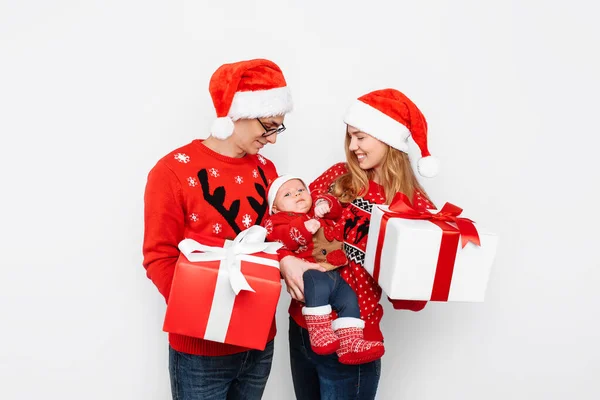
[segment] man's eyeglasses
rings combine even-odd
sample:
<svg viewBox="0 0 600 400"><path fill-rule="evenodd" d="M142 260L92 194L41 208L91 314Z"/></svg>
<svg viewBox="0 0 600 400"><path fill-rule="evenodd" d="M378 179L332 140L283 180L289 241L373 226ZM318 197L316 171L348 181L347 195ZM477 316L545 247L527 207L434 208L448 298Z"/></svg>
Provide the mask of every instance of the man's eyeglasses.
<svg viewBox="0 0 600 400"><path fill-rule="evenodd" d="M274 134L279 134L286 130L286 128L284 124L280 124L282 125L277 128L269 129L268 130L265 126L257 117L257 120L265 131L262 135L262 137L268 137Z"/></svg>

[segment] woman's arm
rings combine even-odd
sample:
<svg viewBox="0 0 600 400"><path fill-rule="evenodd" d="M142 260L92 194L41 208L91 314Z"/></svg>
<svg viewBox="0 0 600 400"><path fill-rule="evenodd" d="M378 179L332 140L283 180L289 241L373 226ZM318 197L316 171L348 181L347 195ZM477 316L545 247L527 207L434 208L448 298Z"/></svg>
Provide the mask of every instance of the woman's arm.
<svg viewBox="0 0 600 400"><path fill-rule="evenodd" d="M388 299L392 304L394 309L401 310L407 310L417 312L423 310L426 305L428 301L410 300L396 300L388 298Z"/></svg>
<svg viewBox="0 0 600 400"><path fill-rule="evenodd" d="M346 163L338 163L333 166L327 170L316 179L309 185L309 189L311 193L317 196L320 195L328 194L331 186L335 181L338 177L346 173L347 171Z"/></svg>

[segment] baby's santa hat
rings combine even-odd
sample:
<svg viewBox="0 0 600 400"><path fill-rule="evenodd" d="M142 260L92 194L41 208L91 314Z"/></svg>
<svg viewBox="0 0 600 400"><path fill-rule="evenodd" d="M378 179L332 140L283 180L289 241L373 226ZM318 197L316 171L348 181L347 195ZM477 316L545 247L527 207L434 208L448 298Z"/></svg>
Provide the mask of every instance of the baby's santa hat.
<svg viewBox="0 0 600 400"><path fill-rule="evenodd" d="M301 178L296 176L285 174L287 175L281 175L271 182L267 189L267 197L269 205L268 210L270 216L272 213L272 209L277 193L277 192L282 185L291 180L296 179L300 180L304 185L309 192L308 186L305 181Z"/></svg>
<svg viewBox="0 0 600 400"><path fill-rule="evenodd" d="M425 177L432 177L438 174L439 166L439 161L429 153L427 142L427 123L425 117L418 108L406 95L395 89L384 89L371 92L357 99L348 109L344 118L344 122L372 136L394 148L408 154L408 137L411 136L420 149L422 158L417 163L419 174Z"/></svg>
<svg viewBox="0 0 600 400"><path fill-rule="evenodd" d="M291 94L281 70L276 64L263 58L221 65L210 78L209 90L218 118L213 122L210 132L212 136L221 139L225 139L233 133L234 128L233 121L244 119L263 118L283 115L291 111L293 107Z"/></svg>

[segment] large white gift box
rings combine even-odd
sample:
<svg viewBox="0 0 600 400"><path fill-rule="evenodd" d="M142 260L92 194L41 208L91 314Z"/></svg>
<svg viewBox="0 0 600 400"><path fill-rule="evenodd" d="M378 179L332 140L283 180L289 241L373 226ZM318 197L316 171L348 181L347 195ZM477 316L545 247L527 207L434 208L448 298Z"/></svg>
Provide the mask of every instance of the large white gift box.
<svg viewBox="0 0 600 400"><path fill-rule="evenodd" d="M396 196L390 206L374 205L372 211L364 267L378 283L382 289L391 299L406 300L450 301L483 302L498 242L498 236L478 228L472 221L458 216L463 210L448 203L440 210L417 211L412 208L405 195Z"/></svg>

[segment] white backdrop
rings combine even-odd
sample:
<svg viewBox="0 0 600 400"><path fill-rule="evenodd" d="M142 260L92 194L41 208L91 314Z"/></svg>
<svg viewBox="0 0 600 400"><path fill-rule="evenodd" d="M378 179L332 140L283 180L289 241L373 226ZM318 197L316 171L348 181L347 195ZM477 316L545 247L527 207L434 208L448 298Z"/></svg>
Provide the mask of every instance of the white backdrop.
<svg viewBox="0 0 600 400"><path fill-rule="evenodd" d="M142 268L143 193L147 171L167 152L205 134L214 114L207 88L210 75L221 63L257 57L271 58L282 67L295 97L296 111L286 119L287 131L264 152L284 172L302 173L310 179L344 156L342 113L352 99L370 90L386 87L401 89L419 105L430 124L430 150L443 161L440 176L423 182L436 203L450 201L465 208L468 215L500 235L501 241L485 304L431 304L421 313L395 312L386 304L383 326L387 347L379 393L379 399L499 399L599 399L600 352L598 315L600 278L598 250L598 170L595 157L598 144L598 45L600 33L594 12L582 1L426 1L239 1L228 2L123 0L0 1L0 203L0 398L5 399L169 399L166 334L161 331L164 303ZM283 293L277 317L279 326L273 369L264 399L292 399L287 350L287 293Z"/></svg>

